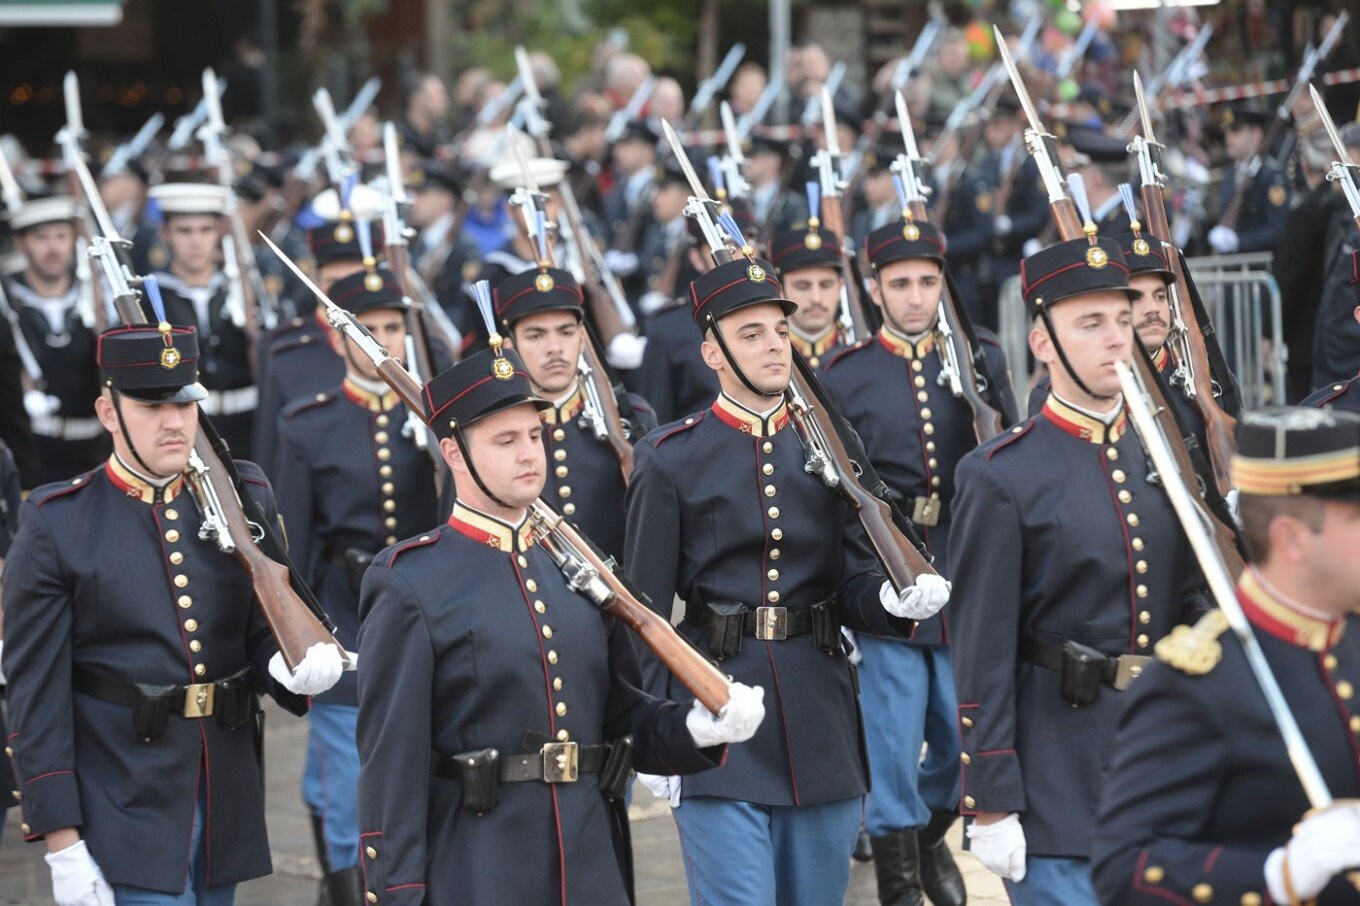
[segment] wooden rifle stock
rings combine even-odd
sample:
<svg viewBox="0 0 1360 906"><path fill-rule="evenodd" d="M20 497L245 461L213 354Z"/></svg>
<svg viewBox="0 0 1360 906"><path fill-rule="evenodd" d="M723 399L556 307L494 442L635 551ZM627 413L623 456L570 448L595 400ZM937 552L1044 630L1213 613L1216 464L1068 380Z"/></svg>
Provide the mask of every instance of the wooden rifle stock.
<svg viewBox="0 0 1360 906"><path fill-rule="evenodd" d="M716 714L728 703L730 686L728 679L705 657L675 631L672 625L641 600L627 582L580 532L540 499L531 504L533 518L547 535L557 535L580 554L608 589L608 599L600 603L601 609L633 630L682 684L710 711Z"/></svg>
<svg viewBox="0 0 1360 906"><path fill-rule="evenodd" d="M873 332L870 326L862 294L862 288L856 278L846 250L850 238L846 236L841 196L828 194L824 192L821 199L821 222L826 229L840 237L840 271L846 289L848 304L848 313L850 317L855 340L859 341L871 336Z"/></svg>
<svg viewBox="0 0 1360 906"><path fill-rule="evenodd" d="M1206 341L1190 298L1189 277L1175 248L1171 243L1168 221L1160 188L1155 185L1145 185L1140 189L1151 235L1160 242L1174 276L1179 304L1179 314L1186 330L1185 337L1192 361L1195 394L1193 402L1204 421L1211 467L1219 494L1226 494L1231 487L1231 459L1235 446L1233 437L1236 422L1219 404L1214 392L1214 381Z"/></svg>
<svg viewBox="0 0 1360 906"><path fill-rule="evenodd" d="M634 456L632 444L624 428L624 421L608 374L593 341L587 336L583 345L583 353L589 367L588 381L592 384L594 391L593 395L598 401L606 433L605 439L619 463L625 485L630 481Z"/></svg>

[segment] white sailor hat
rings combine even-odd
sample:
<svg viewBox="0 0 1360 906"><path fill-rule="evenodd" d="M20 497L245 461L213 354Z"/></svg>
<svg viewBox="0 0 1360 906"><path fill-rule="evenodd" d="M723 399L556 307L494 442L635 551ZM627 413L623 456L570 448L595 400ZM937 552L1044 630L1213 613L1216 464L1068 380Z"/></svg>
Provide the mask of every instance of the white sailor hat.
<svg viewBox="0 0 1360 906"><path fill-rule="evenodd" d="M148 196L155 200L164 214L199 214L226 215L229 204L229 198L227 189L219 185L208 183L165 183L149 189Z"/></svg>
<svg viewBox="0 0 1360 906"><path fill-rule="evenodd" d="M16 233L42 224L76 220L81 215L81 207L74 198L67 196L52 196L25 202L10 218L11 227Z"/></svg>
<svg viewBox="0 0 1360 906"><path fill-rule="evenodd" d="M348 210L355 219L376 220L382 217L383 195L377 190L365 184L360 183L353 186L350 193ZM327 221L337 221L341 218L342 204L339 192L334 188L324 190L316 195L311 204L313 212L320 218Z"/></svg>
<svg viewBox="0 0 1360 906"><path fill-rule="evenodd" d="M560 182L568 170L567 162L552 158L534 157L527 160L528 170L539 189L551 188ZM499 187L508 190L514 190L523 184L523 170L518 161L512 158L498 163L491 167L488 178Z"/></svg>

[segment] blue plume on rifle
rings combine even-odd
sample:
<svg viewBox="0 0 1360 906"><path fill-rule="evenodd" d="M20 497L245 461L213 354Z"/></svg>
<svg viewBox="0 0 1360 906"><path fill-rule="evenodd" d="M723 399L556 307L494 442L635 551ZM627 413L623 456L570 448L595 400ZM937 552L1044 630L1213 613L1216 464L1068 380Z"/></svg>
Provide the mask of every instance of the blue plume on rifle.
<svg viewBox="0 0 1360 906"><path fill-rule="evenodd" d="M893 173L892 178L894 189L896 194L902 211L905 212L909 210L909 201L906 190L905 183L900 173Z"/></svg>
<svg viewBox="0 0 1360 906"><path fill-rule="evenodd" d="M723 229L742 252L745 255L749 257L753 252L746 238L731 213L727 211L722 211L717 218L719 226Z"/></svg>
<svg viewBox="0 0 1360 906"><path fill-rule="evenodd" d="M809 217L809 226L813 225L812 221L815 219L820 222L821 185L819 181L811 180L806 183L806 194L808 203Z"/></svg>
<svg viewBox="0 0 1360 906"><path fill-rule="evenodd" d="M340 192L342 209L348 211L350 208L351 195L358 180L358 173L351 173L346 176L341 185Z"/></svg>
<svg viewBox="0 0 1360 906"><path fill-rule="evenodd" d="M153 275L148 275L143 280L143 289L151 305L154 318L158 325L168 322L162 297L160 291L157 278Z"/></svg>
<svg viewBox="0 0 1360 906"><path fill-rule="evenodd" d="M1079 174L1074 173L1067 176L1068 191L1083 223L1083 229L1090 237L1094 238L1095 226L1083 177Z"/></svg>
<svg viewBox="0 0 1360 906"><path fill-rule="evenodd" d="M1128 183L1119 183L1118 190L1122 202L1128 217L1135 231L1138 229L1138 224L1139 218L1137 210L1133 187Z"/></svg>
<svg viewBox="0 0 1360 906"><path fill-rule="evenodd" d="M547 223L546 212L537 209L535 221L535 238L539 261L545 266L550 262L547 232Z"/></svg>
<svg viewBox="0 0 1360 906"><path fill-rule="evenodd" d="M375 258L372 241L371 223L361 218L356 221L357 238L363 260L366 264Z"/></svg>
<svg viewBox="0 0 1360 906"><path fill-rule="evenodd" d="M473 292L475 301L489 335L494 336L498 335L497 326L495 320L489 280L478 280L473 285Z"/></svg>
<svg viewBox="0 0 1360 906"><path fill-rule="evenodd" d="M720 196L724 195L726 191L725 182L723 176L721 159L715 155L709 155L706 160L711 182L715 188L715 195Z"/></svg>

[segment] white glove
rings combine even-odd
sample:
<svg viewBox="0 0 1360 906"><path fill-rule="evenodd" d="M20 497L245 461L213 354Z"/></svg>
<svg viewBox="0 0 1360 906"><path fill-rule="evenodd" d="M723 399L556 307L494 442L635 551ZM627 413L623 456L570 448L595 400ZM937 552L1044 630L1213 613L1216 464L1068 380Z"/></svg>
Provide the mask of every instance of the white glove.
<svg viewBox="0 0 1360 906"><path fill-rule="evenodd" d="M271 677L289 692L299 695L318 695L330 689L339 679L344 669L339 648L331 643L316 643L308 649L301 663L290 673L281 653L276 652L269 662L268 669Z"/></svg>
<svg viewBox="0 0 1360 906"><path fill-rule="evenodd" d="M1236 252L1240 245L1240 240L1236 232L1230 228L1222 225L1216 225L1209 231L1208 242L1215 252L1222 254L1231 254Z"/></svg>
<svg viewBox="0 0 1360 906"><path fill-rule="evenodd" d="M857 639L853 631L842 627L840 631L848 643L850 649L847 655L847 660L850 665L857 666L862 662L863 658L862 649L858 646Z"/></svg>
<svg viewBox="0 0 1360 906"><path fill-rule="evenodd" d="M618 276L629 276L637 270L639 265L638 256L632 252L627 252L611 249L604 252L604 262L607 268Z"/></svg>
<svg viewBox="0 0 1360 906"><path fill-rule="evenodd" d="M1026 240L1022 247L1022 257L1029 257L1041 251L1043 247L1042 243L1037 237Z"/></svg>
<svg viewBox="0 0 1360 906"><path fill-rule="evenodd" d="M1013 813L999 821L985 826L973 821L966 826L967 837L971 843L970 851L988 870L1001 877L1017 883L1024 879L1026 872L1026 839L1017 814Z"/></svg>
<svg viewBox="0 0 1360 906"><path fill-rule="evenodd" d="M53 415L60 410L60 399L36 389L32 389L25 392L24 397L24 404L26 411L30 418L37 419L45 418Z"/></svg>
<svg viewBox="0 0 1360 906"><path fill-rule="evenodd" d="M75 844L53 853L46 854L45 859L51 870L54 898L59 906L114 906L115 900L111 887L105 880L101 870L90 854L84 840L78 840Z"/></svg>
<svg viewBox="0 0 1360 906"><path fill-rule="evenodd" d="M671 298L664 293L656 290L649 290L638 299L638 307L643 315L651 315L670 304Z"/></svg>
<svg viewBox="0 0 1360 906"><path fill-rule="evenodd" d="M1272 898L1279 903L1291 902L1284 881L1284 862L1287 854L1289 876L1295 900L1308 901L1317 896L1333 878L1348 870L1360 867L1360 800L1337 800L1331 805L1304 818L1285 847L1275 849L1268 858L1265 867L1265 876Z"/></svg>
<svg viewBox="0 0 1360 906"><path fill-rule="evenodd" d="M703 748L728 743L744 742L754 736L765 714L763 702L764 691L762 687L751 687L735 681L730 685L728 702L716 716L696 700L686 719L686 725L696 746Z"/></svg>
<svg viewBox="0 0 1360 906"><path fill-rule="evenodd" d="M638 773L636 778L653 793L656 797L667 801L672 808L678 807L681 800L681 777L672 775L657 775Z"/></svg>
<svg viewBox="0 0 1360 906"><path fill-rule="evenodd" d="M631 333L620 333L611 340L606 351L606 357L610 364L616 368L626 370L630 370L640 367L647 341L643 338Z"/></svg>
<svg viewBox="0 0 1360 906"><path fill-rule="evenodd" d="M886 579L880 589L880 602L888 613L896 617L917 620L927 619L943 608L948 601L952 584L941 576L927 573L917 577L916 583L898 593Z"/></svg>
<svg viewBox="0 0 1360 906"><path fill-rule="evenodd" d="M1013 222L1009 216L1002 214L994 218L994 234L999 237L1003 237L1009 235L1013 229Z"/></svg>
<svg viewBox="0 0 1360 906"><path fill-rule="evenodd" d="M1224 496L1225 502L1231 516L1238 529L1242 529L1242 523L1239 508L1239 491L1235 488L1231 488Z"/></svg>

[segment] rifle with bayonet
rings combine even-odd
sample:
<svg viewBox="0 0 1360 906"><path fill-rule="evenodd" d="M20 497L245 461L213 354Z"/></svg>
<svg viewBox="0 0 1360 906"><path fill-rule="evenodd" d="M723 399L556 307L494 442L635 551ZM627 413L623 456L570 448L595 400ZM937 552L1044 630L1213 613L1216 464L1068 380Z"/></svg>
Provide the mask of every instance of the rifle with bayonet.
<svg viewBox="0 0 1360 906"><path fill-rule="evenodd" d="M1283 163L1292 149L1293 130L1288 130L1288 135L1279 154L1275 154L1275 145L1291 121L1293 107L1312 78L1318 64L1327 58L1339 39L1350 15L1343 10L1317 48L1310 48L1299 68L1289 92L1276 109L1276 114L1266 131L1258 152L1246 169L1254 173L1261 160L1269 158ZM1235 230L1252 180L1240 174L1234 185L1234 192L1218 224Z"/></svg>
<svg viewBox="0 0 1360 906"><path fill-rule="evenodd" d="M335 630L314 596L287 557L286 547L262 506L248 493L225 443L215 431L207 415L199 410L196 434L186 478L203 518L202 536L233 557L249 575L254 593L289 670L295 668L314 644L335 644L347 666L353 663L333 634ZM99 232L91 240L89 256L98 262L113 294L113 305L126 326L145 326L150 323L143 305L143 293L158 314L164 311L154 277L137 277L126 262L131 243L116 233L82 154L72 161Z"/></svg>
<svg viewBox="0 0 1360 906"><path fill-rule="evenodd" d="M845 183L841 173L842 156L840 150L831 92L824 84L821 93L821 109L824 137L824 148L816 152L809 161L817 173L818 198L810 198L810 216L816 216L820 208L820 224L840 238L839 250L841 282L840 321L849 343L857 342L872 336L874 329L863 296L863 285L856 271L853 241L847 234L842 204Z"/></svg>
<svg viewBox="0 0 1360 906"><path fill-rule="evenodd" d="M1210 462L1218 492L1225 495L1231 487L1231 457L1234 447L1235 416L1219 400L1231 391L1233 380L1205 312L1198 311L1193 303L1197 297L1192 278L1172 240L1163 195L1166 179L1161 163L1161 146L1156 139L1140 77L1134 73L1134 86L1144 134L1134 138L1130 147L1138 162L1141 182L1140 192L1149 232L1161 245L1175 279L1170 288L1172 323L1170 341L1176 353L1176 370L1172 383L1181 387L1204 421Z"/></svg>
<svg viewBox="0 0 1360 906"><path fill-rule="evenodd" d="M256 368L256 346L262 329L271 329L277 321L277 301L266 286L257 266L250 237L243 220L234 187L235 169L230 153L224 142L227 132L221 109L218 87L219 82L212 68L203 72L203 88L207 111L204 122L196 134L203 145L205 157L219 185L226 191L228 232L223 238L224 272L228 276L229 291L233 297L229 307L233 323L239 329L243 329L249 340L252 371Z"/></svg>
<svg viewBox="0 0 1360 906"><path fill-rule="evenodd" d="M612 145L622 138L628 122L639 119L657 86L659 80L650 74L634 91L625 106L612 114L606 128L605 139L607 144Z"/></svg>
<svg viewBox="0 0 1360 906"><path fill-rule="evenodd" d="M971 322L956 296L956 289L945 264L943 268L946 278L939 305L937 330L941 339L940 347L943 377L953 395L967 404L972 412L974 431L979 445L999 434L1014 417L1014 413L1004 413L1002 406L993 405L984 395L999 387L996 377L988 373L984 355ZM926 199L930 191L922 176L922 160L915 139L905 99L899 92L896 99L897 113L905 150L890 166L902 210L911 222L928 222Z"/></svg>
<svg viewBox="0 0 1360 906"><path fill-rule="evenodd" d="M717 712L728 700L728 682L715 667L650 607L645 596L637 591L613 559L600 553L599 549L540 498L528 508L537 538L546 548L572 588L633 630L679 680L709 709ZM430 423L422 386L373 336L354 316L333 302L267 237L262 237L284 264L311 290L325 310L329 324L355 343L370 360L381 377L423 421ZM500 342L491 312L490 290L485 280L474 285L474 294L494 342Z"/></svg>
<svg viewBox="0 0 1360 906"><path fill-rule="evenodd" d="M178 118L167 143L167 149L171 151L182 151L204 123L208 115L208 97L204 95L190 113ZM226 84L224 80L218 80L216 96L220 99L225 92Z"/></svg>
<svg viewBox="0 0 1360 906"><path fill-rule="evenodd" d="M1164 87L1168 86L1175 88L1191 79L1192 68L1202 55L1213 32L1213 24L1205 23L1199 30L1194 39L1184 47L1180 51L1167 67L1159 71L1146 86L1146 95L1151 99L1152 107L1156 107L1159 103ZM1128 113L1117 129L1117 135L1129 135L1140 120L1140 110L1134 109Z"/></svg>
<svg viewBox="0 0 1360 906"><path fill-rule="evenodd" d="M1061 169L1056 152L1056 138L1045 130L1026 88L998 32L997 39L1002 58L1029 123L1025 133L1025 143L1038 164L1060 239L1064 241L1085 237L1094 238L1096 228L1090 217L1083 181L1078 175L1066 176ZM1134 357L1130 365L1136 372L1140 383L1153 400L1160 430L1168 447L1174 451L1177 477L1184 485L1199 489L1199 507L1205 520L1224 523L1215 535L1221 558L1233 569L1234 579L1243 567L1243 561L1224 520L1214 514L1214 508L1220 508L1221 498L1210 503L1205 500L1210 494L1217 499L1216 486L1211 475L1208 480L1196 470L1187 445L1187 431L1180 424L1166 396L1168 391L1152 364L1151 358L1134 333Z"/></svg>
<svg viewBox="0 0 1360 906"><path fill-rule="evenodd" d="M917 576L936 572L931 565L931 557L909 521L896 506L892 493L876 472L854 430L835 407L815 373L796 350L791 350L794 367L785 396L791 419L804 447L807 471L816 476L848 502L863 525L869 545L889 581L898 592L915 583ZM718 204L708 196L688 160L671 125L663 120L663 129L690 184L691 194L685 209L686 215L695 219L717 265L731 262L739 254L751 258L754 253L730 213L720 212Z"/></svg>
<svg viewBox="0 0 1360 906"><path fill-rule="evenodd" d="M25 394L44 391L46 384L42 369L23 332L17 313L9 302L2 282L0 282L0 314L9 323L22 369L22 384ZM0 150L0 199L3 203L7 215L11 217L18 213L24 202L23 193L10 168L7 157Z"/></svg>
<svg viewBox="0 0 1360 906"><path fill-rule="evenodd" d="M162 113L156 112L148 119L129 140L115 147L101 170L101 177L106 179L124 171L131 162L139 158L146 150L164 125L165 118Z"/></svg>
<svg viewBox="0 0 1360 906"><path fill-rule="evenodd" d="M739 135L743 140L749 137L753 127L762 123L776 100L783 91L785 86L784 74L776 73L771 77L762 93L749 111L741 115L736 122L736 128Z"/></svg>
<svg viewBox="0 0 1360 906"><path fill-rule="evenodd" d="M1315 88L1309 86L1312 100L1337 155L1326 175L1329 182L1337 182L1348 204L1356 227L1360 229L1360 166L1353 161L1321 97Z"/></svg>
<svg viewBox="0 0 1360 906"><path fill-rule="evenodd" d="M83 156L82 142L87 134L84 128L78 78L74 71L67 71L64 80L64 97L67 120L65 126L57 133L56 141L62 149L70 196L79 199L82 193L78 178L75 174L73 160ZM77 258L75 270L77 297L77 310L85 327L99 333L107 327L107 312L104 307L100 285L93 277L87 261ZM79 255L82 246L87 248L92 234L92 227L88 208L82 208L75 220L76 250Z"/></svg>
<svg viewBox="0 0 1360 906"><path fill-rule="evenodd" d="M684 121L684 127L687 131L696 127L712 103L715 96L728 84L745 55L746 49L743 43L738 42L731 47L713 74L701 82L694 94Z"/></svg>

